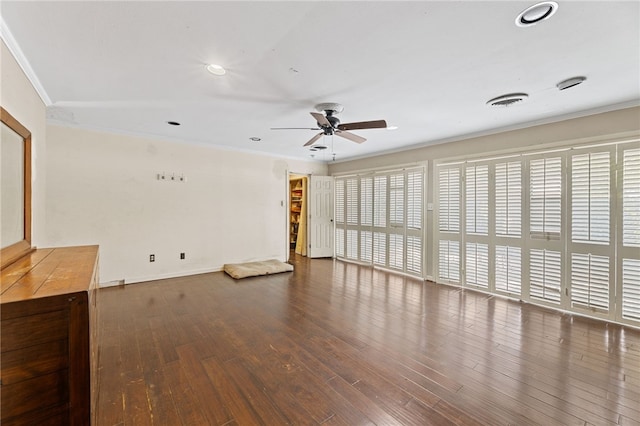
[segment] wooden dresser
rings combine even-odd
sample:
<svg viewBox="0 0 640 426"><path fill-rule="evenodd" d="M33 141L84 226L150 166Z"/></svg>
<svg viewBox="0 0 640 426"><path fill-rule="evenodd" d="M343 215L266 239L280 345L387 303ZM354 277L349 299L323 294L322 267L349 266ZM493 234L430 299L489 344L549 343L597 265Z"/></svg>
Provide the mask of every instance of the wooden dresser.
<svg viewBox="0 0 640 426"><path fill-rule="evenodd" d="M0 349L1 353L0 423L4 426L15 425L89 425L95 412L97 365L97 320L96 297L98 265L98 246L37 249L1 271Z"/></svg>

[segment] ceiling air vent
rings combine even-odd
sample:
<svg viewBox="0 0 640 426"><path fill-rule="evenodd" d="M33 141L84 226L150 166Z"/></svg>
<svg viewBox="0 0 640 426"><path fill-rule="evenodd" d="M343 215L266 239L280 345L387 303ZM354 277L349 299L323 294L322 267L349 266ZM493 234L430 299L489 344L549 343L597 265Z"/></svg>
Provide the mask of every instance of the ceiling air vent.
<svg viewBox="0 0 640 426"><path fill-rule="evenodd" d="M486 104L491 106L498 107L505 107L513 105L513 104L521 102L528 98L528 95L524 93L515 93L509 94L499 96L488 101Z"/></svg>
<svg viewBox="0 0 640 426"><path fill-rule="evenodd" d="M551 17L556 11L558 7L558 3L551 1L544 1L536 4L526 9L518 15L515 22L517 26L522 27L532 26Z"/></svg>
<svg viewBox="0 0 640 426"><path fill-rule="evenodd" d="M582 83L586 80L586 77L580 76L579 77L575 77L562 81L561 82L557 84L557 88L562 91L563 90L573 87Z"/></svg>

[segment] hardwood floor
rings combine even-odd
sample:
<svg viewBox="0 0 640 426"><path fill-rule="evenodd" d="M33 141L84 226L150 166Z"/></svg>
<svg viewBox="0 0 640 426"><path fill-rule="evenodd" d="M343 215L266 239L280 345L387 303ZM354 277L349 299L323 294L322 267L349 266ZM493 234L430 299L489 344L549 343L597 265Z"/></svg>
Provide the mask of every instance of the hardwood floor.
<svg viewBox="0 0 640 426"><path fill-rule="evenodd" d="M314 425L321 424L344 425L481 425L515 424L520 425L640 425L640 331L569 315L456 288L432 284L330 259L311 260L295 256L295 272L235 281L221 272L99 290L100 351L98 425Z"/></svg>

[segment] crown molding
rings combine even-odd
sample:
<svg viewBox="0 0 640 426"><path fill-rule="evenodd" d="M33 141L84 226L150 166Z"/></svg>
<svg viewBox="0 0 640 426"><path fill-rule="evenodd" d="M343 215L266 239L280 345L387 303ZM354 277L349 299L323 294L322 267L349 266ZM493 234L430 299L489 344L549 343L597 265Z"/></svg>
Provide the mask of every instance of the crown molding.
<svg viewBox="0 0 640 426"><path fill-rule="evenodd" d="M0 39L2 39L7 47L30 82L45 105L46 106L52 105L52 102L26 57L22 51L2 17L0 17Z"/></svg>

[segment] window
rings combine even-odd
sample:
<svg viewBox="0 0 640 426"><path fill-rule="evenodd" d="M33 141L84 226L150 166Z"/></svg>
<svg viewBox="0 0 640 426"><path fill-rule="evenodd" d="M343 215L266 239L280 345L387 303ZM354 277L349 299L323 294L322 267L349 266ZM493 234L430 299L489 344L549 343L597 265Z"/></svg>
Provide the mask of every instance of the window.
<svg viewBox="0 0 640 426"><path fill-rule="evenodd" d="M345 219L342 223L336 219L336 242L341 238L346 239L343 250L335 249L338 257L358 261L417 275L422 277L423 253L423 236L424 168L383 172L370 172L360 176L340 177L336 179L336 188L345 188L336 192L336 205L336 215L342 212L337 209L345 209ZM345 232L344 236L339 236L339 232Z"/></svg>
<svg viewBox="0 0 640 426"><path fill-rule="evenodd" d="M520 153L499 158L477 158L464 162L436 164L437 220L435 225L437 246L436 281L470 286L536 303L600 318L640 325L640 146L637 140L560 148L545 152Z"/></svg>

